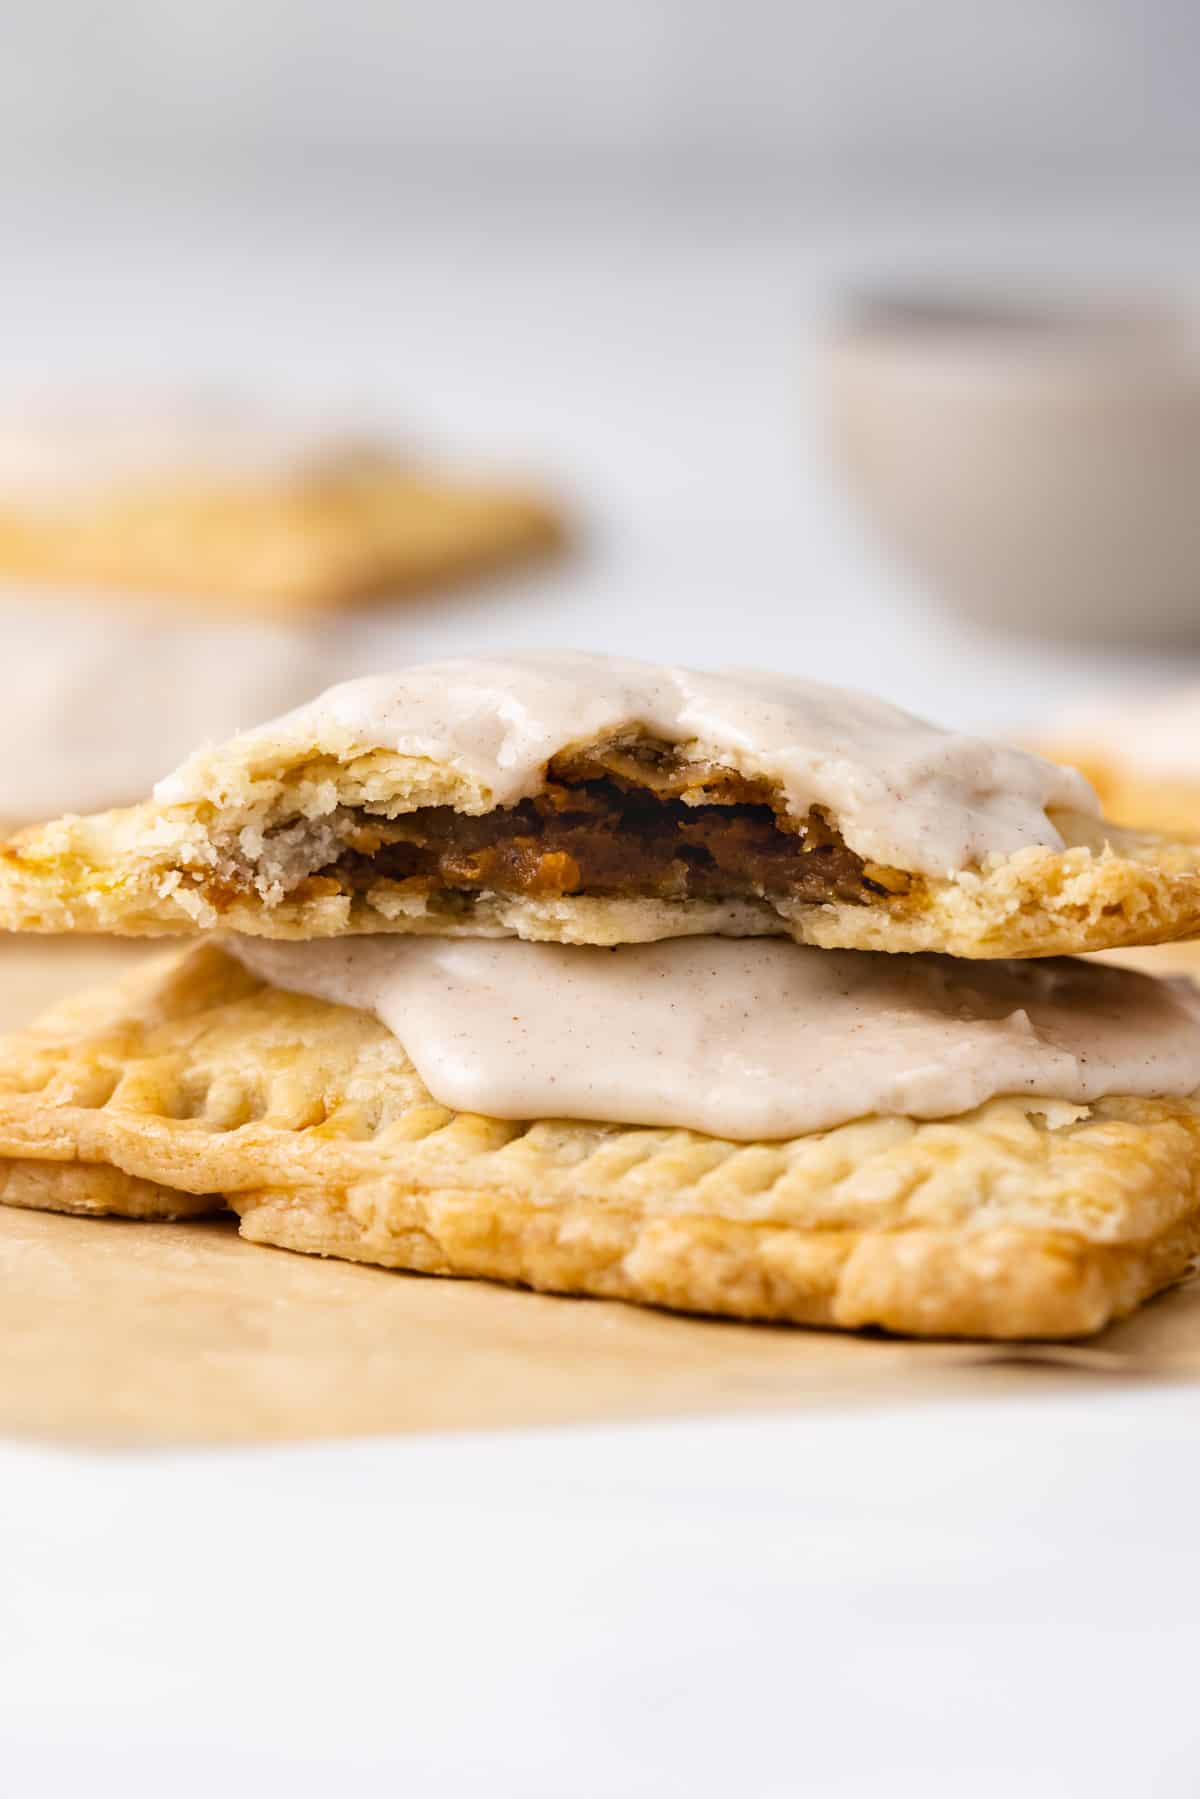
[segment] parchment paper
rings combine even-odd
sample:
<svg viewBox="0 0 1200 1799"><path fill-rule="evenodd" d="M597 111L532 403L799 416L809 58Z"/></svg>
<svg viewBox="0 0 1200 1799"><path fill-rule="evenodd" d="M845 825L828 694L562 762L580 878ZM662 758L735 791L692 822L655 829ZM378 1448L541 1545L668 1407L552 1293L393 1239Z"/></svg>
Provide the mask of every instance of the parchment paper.
<svg viewBox="0 0 1200 1799"><path fill-rule="evenodd" d="M638 1418L690 1413L993 1394L1052 1382L1195 1376L1200 1370L1200 1286L1180 1288L1085 1346L930 1344L683 1318L608 1302L553 1298L476 1283L423 1278L322 1261L240 1242L232 1219L178 1225L75 1219L0 1208L0 1431L56 1441L141 1445L257 1441ZM83 982L103 980L161 946L0 940L0 1028L9 1028Z"/></svg>

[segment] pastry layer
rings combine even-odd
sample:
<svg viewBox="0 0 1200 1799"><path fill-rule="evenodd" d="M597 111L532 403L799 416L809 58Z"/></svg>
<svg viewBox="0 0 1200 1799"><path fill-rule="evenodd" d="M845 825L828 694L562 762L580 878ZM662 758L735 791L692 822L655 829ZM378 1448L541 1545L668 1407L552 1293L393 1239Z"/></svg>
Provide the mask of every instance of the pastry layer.
<svg viewBox="0 0 1200 1799"><path fill-rule="evenodd" d="M442 662L339 685L292 713L190 758L139 807L34 829L0 849L0 928L165 934L215 926L280 938L385 931L504 936L606 945L696 934L779 935L815 945L990 957L1071 953L1200 935L1200 844L1113 830L1088 809L1093 797L1083 779L1009 747L938 730L876 699L786 677L714 675L600 657L564 654Z"/></svg>
<svg viewBox="0 0 1200 1799"><path fill-rule="evenodd" d="M672 766L684 789L662 793L662 746L636 743L594 750L621 762L621 779L577 780L578 764L557 764L534 800L491 810L454 768L379 750L343 760L322 751L278 761L261 748L247 765L214 757L208 797L63 820L22 833L0 849L0 928L156 935L222 927L254 935L295 938L387 931L496 936L606 945L697 934L778 935L828 948L932 950L970 957L1068 954L1200 935L1200 842L1120 829L1081 813L1053 814L1064 848L1028 847L943 879L870 864L846 848L836 821L814 810L798 821L784 816L775 793L709 761Z"/></svg>
<svg viewBox="0 0 1200 1799"><path fill-rule="evenodd" d="M476 1276L725 1315L934 1335L1069 1336L1095 1331L1183 1273L1200 1245L1200 1108L1192 1101L1109 1099L1084 1110L1058 1101L998 1100L950 1123L872 1118L785 1143L737 1144L682 1131L554 1121L514 1124L449 1111L433 1103L395 1039L366 1014L266 988L216 949L204 946L58 1008L31 1030L0 1044L0 1139L5 1197L18 1204L170 1216L224 1199L241 1215L243 1234L258 1241L422 1272Z"/></svg>
<svg viewBox="0 0 1200 1799"><path fill-rule="evenodd" d="M79 589L106 588L176 597L208 612L252 610L282 616L316 613L355 601L410 593L525 561L559 545L563 526L551 507L532 494L500 486L474 485L377 455L336 457L304 470L225 484L218 478L139 479L115 492L66 493L53 505L0 497L0 576Z"/></svg>

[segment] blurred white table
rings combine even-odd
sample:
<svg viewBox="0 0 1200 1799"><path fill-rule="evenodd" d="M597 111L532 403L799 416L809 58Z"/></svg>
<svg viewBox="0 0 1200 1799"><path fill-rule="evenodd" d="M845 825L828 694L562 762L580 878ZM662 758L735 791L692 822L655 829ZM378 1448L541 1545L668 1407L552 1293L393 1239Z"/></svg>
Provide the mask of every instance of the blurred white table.
<svg viewBox="0 0 1200 1799"><path fill-rule="evenodd" d="M1197 1735L1189 1615L1196 1600L1197 1394L1101 1390L1083 1385L1076 1398L835 1415L176 1458L56 1457L12 1448L0 1455L6 1546L0 1590L0 1684L6 1789L26 1795L89 1793L204 1799L213 1792L329 1793L656 1799L658 1795L924 1795L935 1799L1195 1794Z"/></svg>
<svg viewBox="0 0 1200 1799"><path fill-rule="evenodd" d="M1196 1791L1193 1654L1183 1631L1195 1596L1196 1391L1123 1389L1090 1380L1051 1398L1033 1377L1028 1402L669 1426L186 1457L65 1456L15 1446L0 1451L5 1527L0 1569L0 1760L13 1793L211 1794L214 1790L543 1796L765 1795L1190 1795ZM449 449L541 470L577 502L589 539L576 565L548 578L358 625L343 657L350 668L447 651L551 642L712 663L768 664L871 687L960 725L1016 723L1121 672L1103 655L980 640L925 607L863 542L826 484L806 399L805 333L833 282L865 261L863 244L733 221L715 235L667 221L607 234L407 221L306 192L229 222L195 207L140 214L126 199L6 195L4 376L230 380L368 408Z"/></svg>

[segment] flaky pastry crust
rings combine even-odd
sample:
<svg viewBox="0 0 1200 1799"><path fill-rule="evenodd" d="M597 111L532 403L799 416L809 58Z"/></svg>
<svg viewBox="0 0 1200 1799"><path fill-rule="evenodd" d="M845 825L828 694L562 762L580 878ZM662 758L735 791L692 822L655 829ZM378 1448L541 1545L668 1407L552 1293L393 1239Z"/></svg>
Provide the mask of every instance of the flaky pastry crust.
<svg viewBox="0 0 1200 1799"><path fill-rule="evenodd" d="M338 856L343 821L390 820L430 807L478 818L491 810L490 794L456 768L413 757L328 742L302 748L258 734L190 759L187 797L33 827L0 847L0 929L170 935L217 927L267 937L306 938L381 931L520 937L533 940L610 945L697 934L778 935L821 947L942 952L969 958L1056 956L1200 936L1200 840L1123 829L1078 812L1053 814L1064 848L1030 847L945 879L873 869L871 895L811 902L779 897L669 899L578 894L432 893L389 879L345 881L329 863Z"/></svg>
<svg viewBox="0 0 1200 1799"><path fill-rule="evenodd" d="M65 496L51 508L0 501L0 576L81 589L116 589L178 599L206 612L246 611L286 617L321 612L357 601L409 594L520 563L560 546L564 527L552 505L524 490L455 479L381 455L335 457L300 474L232 485L198 481L141 482L131 489L88 497Z"/></svg>
<svg viewBox="0 0 1200 1799"><path fill-rule="evenodd" d="M1062 1337L1093 1332L1183 1274L1200 1246L1200 1109L1194 1101L1110 1099L1086 1109L1054 1101L997 1100L964 1117L933 1124L876 1116L795 1141L736 1144L683 1131L544 1120L522 1125L451 1112L432 1101L396 1039L366 1014L268 988L212 946L165 958L121 982L64 1004L0 1048L0 1198L19 1205L168 1217L226 1203L240 1214L242 1234L255 1241L424 1273L473 1276L735 1317L949 1336Z"/></svg>

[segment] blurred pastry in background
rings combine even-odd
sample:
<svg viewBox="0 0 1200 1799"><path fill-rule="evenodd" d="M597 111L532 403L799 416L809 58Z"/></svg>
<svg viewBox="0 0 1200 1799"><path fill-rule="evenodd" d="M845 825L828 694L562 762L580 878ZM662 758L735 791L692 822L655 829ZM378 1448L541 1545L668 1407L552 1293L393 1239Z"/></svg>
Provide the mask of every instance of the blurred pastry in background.
<svg viewBox="0 0 1200 1799"><path fill-rule="evenodd" d="M1200 686L1200 682L1177 688L1118 695L1063 712L1036 748L1053 760L1083 769L1097 791L1106 816L1119 824L1161 831L1200 832Z"/></svg>
<svg viewBox="0 0 1200 1799"><path fill-rule="evenodd" d="M407 595L526 562L559 548L565 535L559 512L539 494L499 481L459 477L406 455L376 434L278 416L206 398L112 408L84 400L11 408L0 424L0 577L80 589L116 589L192 605L206 613L252 613L285 617L315 614L361 601Z"/></svg>
<svg viewBox="0 0 1200 1799"><path fill-rule="evenodd" d="M1064 711L1033 747L1050 759L1081 769L1091 780L1107 817L1121 825L1156 832L1200 833L1200 682L1171 689L1118 694ZM1148 948L1112 950L1104 959L1158 974L1200 971L1200 942L1182 942Z"/></svg>
<svg viewBox="0 0 1200 1799"><path fill-rule="evenodd" d="M132 800L191 749L198 737L217 741L262 716L264 707L292 706L325 686L334 650L325 632L256 621L229 623L158 619L146 608L111 610L57 599L51 606L41 600L0 604L0 657L7 672L4 707L0 711L0 826L11 828L68 810L74 812Z"/></svg>

